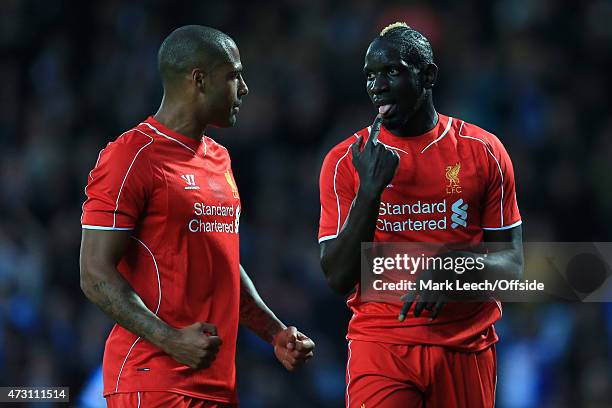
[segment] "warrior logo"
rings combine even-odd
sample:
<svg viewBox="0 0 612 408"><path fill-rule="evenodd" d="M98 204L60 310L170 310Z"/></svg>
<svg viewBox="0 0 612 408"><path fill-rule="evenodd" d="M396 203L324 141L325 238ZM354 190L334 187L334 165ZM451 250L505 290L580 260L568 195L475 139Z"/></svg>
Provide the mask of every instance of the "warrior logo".
<svg viewBox="0 0 612 408"><path fill-rule="evenodd" d="M200 189L200 187L196 185L195 176L194 174L184 174L180 177L186 182L187 186L183 187L187 190L198 189Z"/></svg>

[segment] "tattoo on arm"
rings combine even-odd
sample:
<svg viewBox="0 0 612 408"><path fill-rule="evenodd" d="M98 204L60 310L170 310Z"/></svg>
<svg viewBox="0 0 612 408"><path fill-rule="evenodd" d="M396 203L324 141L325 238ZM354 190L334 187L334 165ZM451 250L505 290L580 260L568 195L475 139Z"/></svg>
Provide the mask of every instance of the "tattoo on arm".
<svg viewBox="0 0 612 408"><path fill-rule="evenodd" d="M120 325L131 332L143 338L160 347L163 340L171 333L172 328L165 323L152 312L146 306L140 297L136 294L125 280L115 271L112 272L117 275L110 279L101 279L94 282L87 286L86 293L87 297L103 311Z"/></svg>

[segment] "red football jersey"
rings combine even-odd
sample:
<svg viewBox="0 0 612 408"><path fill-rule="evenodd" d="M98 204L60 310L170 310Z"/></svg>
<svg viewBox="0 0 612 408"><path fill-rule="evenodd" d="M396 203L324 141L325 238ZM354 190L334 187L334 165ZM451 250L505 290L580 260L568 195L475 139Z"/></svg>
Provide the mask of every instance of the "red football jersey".
<svg viewBox="0 0 612 408"><path fill-rule="evenodd" d="M485 229L508 229L519 225L521 221L516 199L513 168L509 157L500 141L493 135L476 126L458 119L439 114L439 122L430 132L414 137L397 137L382 126L378 141L398 152L400 159L399 167L393 179L383 192L374 238L375 242L480 243ZM493 325L501 316L501 305L497 302L447 304L435 321L431 322L427 311L417 318L411 311L404 322L397 321L402 302L362 302L357 284L357 290L347 302L353 313L348 330L349 339L405 344L427 344L445 346L461 350L482 350L498 340ZM360 134L366 142L370 131L369 127L359 131L333 148L325 158L320 175L321 214L319 232L319 242L336 238L341 231L359 187L359 177L352 163L351 146Z"/></svg>
<svg viewBox="0 0 612 408"><path fill-rule="evenodd" d="M81 227L88 229L132 231L129 247L118 265L119 271L150 310L171 326L179 328L198 322L215 324L223 343L213 364L207 369L195 370L180 364L155 346L118 325L114 326L106 343L103 363L104 395L123 392L150 391L169 391L204 399L225 402L236 402L235 377L235 351L239 318L240 279L238 230L241 205L227 150L206 135L198 141L172 131L150 116L146 121L126 132L100 152L96 165L89 175Z"/></svg>

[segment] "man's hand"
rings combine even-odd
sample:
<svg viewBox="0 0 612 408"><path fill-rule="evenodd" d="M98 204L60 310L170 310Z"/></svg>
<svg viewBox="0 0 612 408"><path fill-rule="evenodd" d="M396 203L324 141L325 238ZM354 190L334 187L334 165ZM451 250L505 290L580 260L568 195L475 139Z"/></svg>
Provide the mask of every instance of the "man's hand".
<svg viewBox="0 0 612 408"><path fill-rule="evenodd" d="M427 281L440 282L451 277L447 274L442 274L432 270L425 270L420 273L416 281L417 289L402 296L400 299L405 302L398 317L398 321L404 321L406 316L412 305L416 301L413 313L415 317L419 317L424 309L431 311L430 320L434 320L442 309L448 300L446 293L442 291L424 290L420 290L420 281L427 282Z"/></svg>
<svg viewBox="0 0 612 408"><path fill-rule="evenodd" d="M277 358L288 371L293 371L306 363L314 355L313 351L316 344L312 340L297 330L296 327L291 326L277 333L273 340L274 352Z"/></svg>
<svg viewBox="0 0 612 408"><path fill-rule="evenodd" d="M479 282L478 267L468 268L463 267L463 270L430 269L422 271L418 276L416 282L416 290L403 295L400 299L405 302L399 315L398 320L403 321L414 302L414 317L419 317L424 310L431 311L430 320L434 320L448 301L461 300L476 300L480 298L484 301L489 293L481 293L470 291L444 290L420 290L421 286L421 282L450 283L451 285L457 282ZM466 259L473 259L472 265L476 265L476 258L483 255L476 253L459 250L452 250L439 255L443 259L442 263L446 263L449 259L454 259L453 264L456 265L458 258L462 260L461 265L466 265Z"/></svg>
<svg viewBox="0 0 612 408"><path fill-rule="evenodd" d="M214 325L207 323L196 323L181 329L175 329L170 336L167 337L163 343L159 345L163 350L179 363L184 364L194 369L208 368L215 359L222 341L217 335L217 330Z"/></svg>
<svg viewBox="0 0 612 408"><path fill-rule="evenodd" d="M351 147L352 153L352 162L359 175L360 181L360 190L372 196L379 197L386 186L390 183L396 172L399 162L399 156L397 152L384 146L383 144L378 142L378 137L382 120L381 116L377 116L371 128L370 135L362 151L361 148L363 138L360 135L358 139Z"/></svg>

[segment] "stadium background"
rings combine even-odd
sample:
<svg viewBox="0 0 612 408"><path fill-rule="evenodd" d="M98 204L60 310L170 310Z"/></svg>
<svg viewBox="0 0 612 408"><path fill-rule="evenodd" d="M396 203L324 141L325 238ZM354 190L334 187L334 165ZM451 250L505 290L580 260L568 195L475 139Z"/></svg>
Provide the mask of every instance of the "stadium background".
<svg viewBox="0 0 612 408"><path fill-rule="evenodd" d="M343 402L346 350L344 338L348 314L342 299L331 293L318 266L318 175L323 155L334 144L371 122L375 113L366 96L361 64L369 40L386 24L403 19L429 36L441 72L434 96L439 112L461 117L499 135L513 159L526 241L610 241L612 228L612 119L609 99L612 39L612 2L527 0L402 2L290 0L275 3L183 1L179 2L99 0L84 2L28 0L0 1L0 176L0 385L69 385L82 406L93 406L97 397L96 374L110 322L80 293L78 276L79 220L87 175L102 146L156 110L162 93L156 68L156 51L163 38L177 26L196 23L217 27L234 37L240 49L249 91L235 129L209 132L230 149L244 207L241 223L242 261L270 306L286 322L295 324L317 341L316 359L298 374L287 374L273 359L270 348L248 333L241 332L238 357L239 391L243 407L337 407ZM503 339L498 348L498 407L610 407L612 403L612 308L610 304L552 305L507 305L498 329Z"/></svg>

